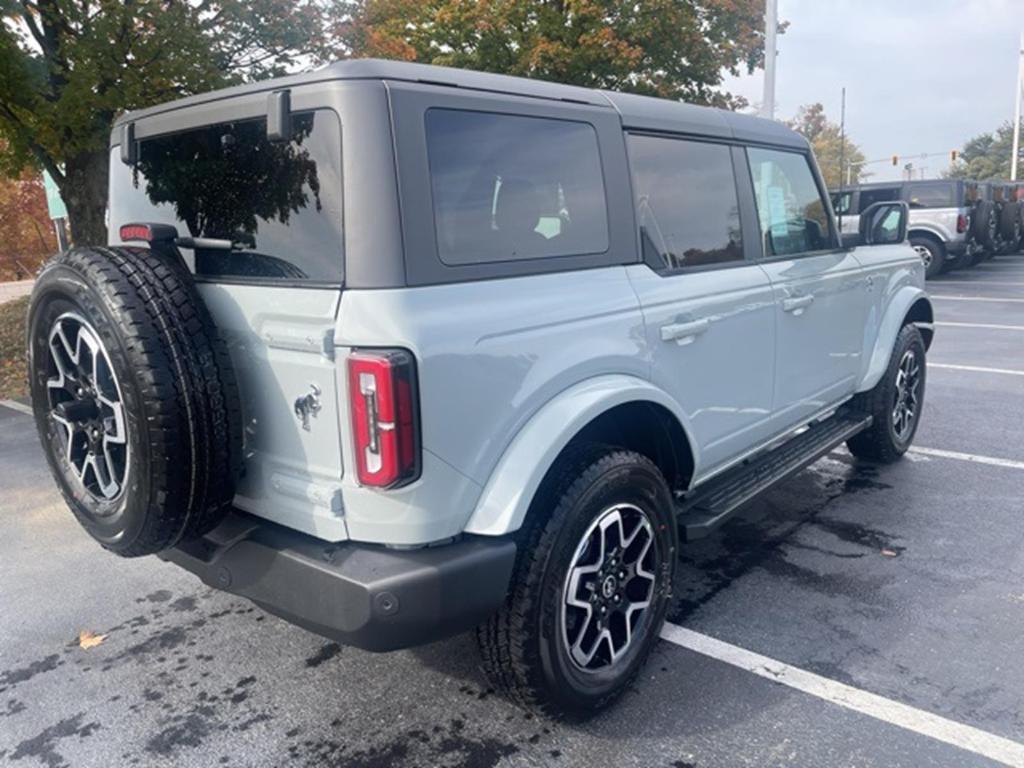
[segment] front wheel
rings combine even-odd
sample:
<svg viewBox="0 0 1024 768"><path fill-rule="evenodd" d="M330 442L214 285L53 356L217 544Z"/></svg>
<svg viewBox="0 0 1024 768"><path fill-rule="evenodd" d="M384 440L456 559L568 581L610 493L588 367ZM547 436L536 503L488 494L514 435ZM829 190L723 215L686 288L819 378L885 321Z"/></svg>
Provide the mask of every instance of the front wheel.
<svg viewBox="0 0 1024 768"><path fill-rule="evenodd" d="M946 260L946 249L941 243L929 237L911 237L910 242L911 246L921 259L925 267L926 279L933 279L945 272Z"/></svg>
<svg viewBox="0 0 1024 768"><path fill-rule="evenodd" d="M910 447L919 424L924 400L926 369L926 350L920 331L913 325L905 325L899 333L887 370L877 385L871 390L858 396L859 407L874 418L872 426L849 440L847 444L852 454L859 458L886 463L899 459Z"/></svg>
<svg viewBox="0 0 1024 768"><path fill-rule="evenodd" d="M659 636L671 590L677 539L671 494L658 468L646 457L630 451L592 446L560 462L539 492L519 540L520 550L509 597L504 607L477 631L484 667L494 684L522 706L556 716L593 714L613 702L634 679Z"/></svg>

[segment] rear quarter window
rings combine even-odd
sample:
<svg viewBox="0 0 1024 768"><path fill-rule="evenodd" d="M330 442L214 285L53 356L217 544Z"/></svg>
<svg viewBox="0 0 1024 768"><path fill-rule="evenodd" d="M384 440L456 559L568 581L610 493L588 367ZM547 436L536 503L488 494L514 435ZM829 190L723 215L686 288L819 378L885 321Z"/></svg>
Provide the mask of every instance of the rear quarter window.
<svg viewBox="0 0 1024 768"><path fill-rule="evenodd" d="M957 206L955 185L946 183L938 184L914 185L908 188L908 203L911 208L946 208Z"/></svg>
<svg viewBox="0 0 1024 768"><path fill-rule="evenodd" d="M605 253L609 247L607 207L597 134L592 126L584 122L461 110L434 108L426 112L425 125L436 238L439 258L444 265L455 266Z"/></svg>
<svg viewBox="0 0 1024 768"><path fill-rule="evenodd" d="M340 124L333 110L319 110L294 114L292 140L274 143L267 138L265 118L215 124L141 140L138 161L133 168L120 163L117 147L111 156L111 231L114 236L121 225L133 222L154 222L174 225L180 235L230 242L232 247L182 249L187 262L199 278L242 280L282 280L340 284L343 277L341 146Z"/></svg>

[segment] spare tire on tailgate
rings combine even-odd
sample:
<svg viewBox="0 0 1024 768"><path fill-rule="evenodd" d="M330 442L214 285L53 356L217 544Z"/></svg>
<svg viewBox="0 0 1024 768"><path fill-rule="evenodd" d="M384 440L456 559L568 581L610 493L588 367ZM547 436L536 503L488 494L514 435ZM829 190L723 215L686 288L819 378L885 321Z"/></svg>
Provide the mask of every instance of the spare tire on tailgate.
<svg viewBox="0 0 1024 768"><path fill-rule="evenodd" d="M976 241L985 248L990 250L994 248L997 229L996 213L994 204L990 201L981 200L976 203L972 212L971 233Z"/></svg>
<svg viewBox="0 0 1024 768"><path fill-rule="evenodd" d="M70 508L84 528L106 548L124 557L155 553L209 530L221 520L232 500L241 463L242 439L237 383L226 346L184 266L142 247L78 248L57 255L44 268L36 281L29 309L28 346L31 395L37 428L51 469Z"/></svg>
<svg viewBox="0 0 1024 768"><path fill-rule="evenodd" d="M1020 209L1020 203L1013 201L1003 203L1000 214L999 229L1000 236L1008 245L1012 246L1010 250L1016 250L1016 245L1020 238L1021 232Z"/></svg>

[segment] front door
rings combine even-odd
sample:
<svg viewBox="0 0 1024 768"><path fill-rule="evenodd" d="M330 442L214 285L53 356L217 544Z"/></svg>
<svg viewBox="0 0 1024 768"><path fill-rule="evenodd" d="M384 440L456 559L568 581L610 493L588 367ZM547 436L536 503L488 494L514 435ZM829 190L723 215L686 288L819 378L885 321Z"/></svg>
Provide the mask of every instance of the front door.
<svg viewBox="0 0 1024 768"><path fill-rule="evenodd" d="M763 442L768 436L774 373L775 340L774 297L764 269L746 257L733 162L737 150L726 145L675 138L633 135L627 138L645 264L628 267L628 273L638 296L644 316L653 382L674 397L685 412L699 453L695 477L698 481L731 460Z"/></svg>
<svg viewBox="0 0 1024 768"><path fill-rule="evenodd" d="M753 183L763 241L763 266L774 290L777 349L773 421L779 432L798 426L853 394L860 373L864 333L869 301L869 278L851 251L840 250L831 214L809 154L798 152L751 147L746 150Z"/></svg>

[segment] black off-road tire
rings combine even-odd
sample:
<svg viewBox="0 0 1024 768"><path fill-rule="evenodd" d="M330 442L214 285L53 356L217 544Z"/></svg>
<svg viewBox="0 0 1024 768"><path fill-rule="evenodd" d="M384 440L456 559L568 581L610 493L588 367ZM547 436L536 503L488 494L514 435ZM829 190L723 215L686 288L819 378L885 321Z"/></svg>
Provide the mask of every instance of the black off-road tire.
<svg viewBox="0 0 1024 768"><path fill-rule="evenodd" d="M1015 201L1003 203L999 216L999 233L1001 238L1007 245L1008 252L1016 251L1016 244L1020 241L1021 235L1021 225L1020 204Z"/></svg>
<svg viewBox="0 0 1024 768"><path fill-rule="evenodd" d="M982 246L984 252L989 254L993 253L997 245L998 222L994 203L987 200L981 200L975 204L971 217L971 233L975 241Z"/></svg>
<svg viewBox="0 0 1024 768"><path fill-rule="evenodd" d="M926 279L933 279L945 272L947 259L946 249L943 243L936 238L925 235L915 235L910 238L910 244L916 250L925 249L929 252L927 258L921 254L926 267Z"/></svg>
<svg viewBox="0 0 1024 768"><path fill-rule="evenodd" d="M242 437L237 383L226 346L185 268L144 248L124 247L75 248L54 257L39 274L30 303L27 343L31 394L37 429L53 475L68 505L82 526L107 549L127 558L155 553L212 529L222 518L232 501L241 465ZM118 497L100 498L89 492L64 453L67 433L55 420L48 383L55 364L49 349L49 336L57 320L68 313L87 322L104 347L119 386L127 432L128 461Z"/></svg>
<svg viewBox="0 0 1024 768"><path fill-rule="evenodd" d="M624 692L637 675L658 638L670 597L678 539L670 491L660 471L648 458L631 451L592 445L573 450L550 472L535 499L517 541L519 549L508 598L503 608L476 631L485 671L495 686L522 707L550 716L578 718L589 716L610 705ZM604 672L584 671L574 666L562 641L561 612L564 582L581 537L604 510L618 502L641 506L651 519L659 561L649 612L638 622L636 634L617 664Z"/></svg>
<svg viewBox="0 0 1024 768"><path fill-rule="evenodd" d="M916 326L908 324L902 328L897 337L889 364L882 378L872 390L858 395L853 404L855 408L874 417L872 426L849 440L847 445L851 453L859 458L881 463L891 463L902 457L910 447L920 422L924 400L926 380L926 350L922 336ZM897 434L894 424L893 414L896 398L897 376L901 362L908 351L913 351L920 367L920 382L916 415L911 430L901 439Z"/></svg>

